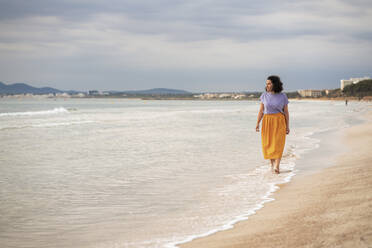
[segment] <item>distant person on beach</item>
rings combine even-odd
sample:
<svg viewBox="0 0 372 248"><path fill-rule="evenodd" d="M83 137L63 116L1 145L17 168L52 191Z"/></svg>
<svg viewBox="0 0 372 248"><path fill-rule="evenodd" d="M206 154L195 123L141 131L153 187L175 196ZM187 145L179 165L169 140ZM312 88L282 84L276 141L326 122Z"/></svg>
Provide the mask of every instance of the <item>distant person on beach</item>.
<svg viewBox="0 0 372 248"><path fill-rule="evenodd" d="M348 100L346 98L345 103L346 107L348 104Z"/></svg>
<svg viewBox="0 0 372 248"><path fill-rule="evenodd" d="M288 99L286 94L282 93L283 87L279 76L272 75L267 78L265 91L260 97L261 102L257 120L256 131L260 132L260 123L263 118L262 125L261 134L263 155L265 159L270 159L271 167L277 175L280 173L279 167L285 144L286 134L290 133L289 124Z"/></svg>

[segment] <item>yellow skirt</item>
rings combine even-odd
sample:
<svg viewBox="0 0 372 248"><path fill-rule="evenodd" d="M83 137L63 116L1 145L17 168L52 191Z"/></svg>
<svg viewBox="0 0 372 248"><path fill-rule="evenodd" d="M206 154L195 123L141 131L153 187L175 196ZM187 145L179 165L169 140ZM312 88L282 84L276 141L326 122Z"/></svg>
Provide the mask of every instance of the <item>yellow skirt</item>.
<svg viewBox="0 0 372 248"><path fill-rule="evenodd" d="M263 154L265 159L274 159L281 158L284 149L286 134L286 125L285 118L284 114L280 113L276 113L274 114L265 114L263 118L262 125L261 135L262 141L262 146Z"/></svg>

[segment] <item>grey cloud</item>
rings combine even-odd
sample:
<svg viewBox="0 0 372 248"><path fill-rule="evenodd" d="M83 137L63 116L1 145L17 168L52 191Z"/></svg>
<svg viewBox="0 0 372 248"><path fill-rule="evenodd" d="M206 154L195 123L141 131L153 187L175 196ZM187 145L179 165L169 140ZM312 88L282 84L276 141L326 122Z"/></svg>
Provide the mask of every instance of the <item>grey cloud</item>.
<svg viewBox="0 0 372 248"><path fill-rule="evenodd" d="M371 51L372 32L371 23L372 2L368 0L309 1L291 0L248 1L244 0L128 0L124 1L116 0L104 1L88 0L0 0L0 68L1 80L39 82L41 87L43 82L55 82L53 86L65 89L142 89L154 86L180 88L193 91L203 90L262 90L262 77L271 74L280 74L286 83L286 89L306 88L310 84L317 88L321 87L330 88L339 86L339 78L348 78L354 72L358 76L368 72L366 52ZM173 66L178 59L186 61L178 66ZM43 17L36 22L33 17ZM284 64L280 68L272 64ZM278 43L280 47L272 49ZM280 61L271 61L275 57ZM355 53L358 59L353 60ZM158 67L159 60L163 65ZM197 66L188 66L193 63Z"/></svg>
<svg viewBox="0 0 372 248"><path fill-rule="evenodd" d="M118 0L104 1L70 0L66 1L54 0L15 0L11 1L0 0L0 19L12 19L33 16L56 16L63 19L77 22L85 22L94 21L97 15L102 14L122 15L130 19L130 23L121 23L114 27L119 30L134 33L155 35L159 34L166 35L170 40L179 41L188 41L226 38L244 41L255 39L282 38L293 37L303 34L316 34L348 32L355 33L352 29L336 30L326 24L314 23L310 20L305 20L296 27L291 28L271 26L264 26L254 20L260 16L280 13L284 10L288 12L319 15L324 17L331 16L338 16L343 17L352 15L356 18L372 7L369 2L360 0L355 4L350 0L341 0L344 3L354 8L331 9L332 5L327 5L322 1L277 1L273 0L269 1L217 0L196 0L192 1L170 0L147 1L143 0L132 0L122 1ZM238 17L251 16L250 23L241 24L234 21Z"/></svg>

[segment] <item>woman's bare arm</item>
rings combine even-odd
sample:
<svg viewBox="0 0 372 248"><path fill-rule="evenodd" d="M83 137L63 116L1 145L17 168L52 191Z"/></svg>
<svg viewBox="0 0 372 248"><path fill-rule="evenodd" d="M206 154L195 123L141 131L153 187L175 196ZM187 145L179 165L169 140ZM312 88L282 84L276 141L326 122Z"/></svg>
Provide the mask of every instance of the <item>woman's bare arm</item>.
<svg viewBox="0 0 372 248"><path fill-rule="evenodd" d="M286 134L289 134L290 131L289 126L289 116L288 105L285 105L284 108L284 112L286 124Z"/></svg>
<svg viewBox="0 0 372 248"><path fill-rule="evenodd" d="M256 127L256 131L259 132L259 126L261 121L264 114L263 115L264 108L264 104L262 103L261 102L260 107L258 114L257 122Z"/></svg>

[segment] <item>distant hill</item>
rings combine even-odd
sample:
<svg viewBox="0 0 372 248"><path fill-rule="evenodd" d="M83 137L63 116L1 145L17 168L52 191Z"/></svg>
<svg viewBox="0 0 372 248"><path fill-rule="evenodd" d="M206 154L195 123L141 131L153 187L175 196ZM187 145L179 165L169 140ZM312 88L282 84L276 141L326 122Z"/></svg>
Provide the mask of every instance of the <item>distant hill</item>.
<svg viewBox="0 0 372 248"><path fill-rule="evenodd" d="M82 92L74 91L64 91L53 88L47 87L38 88L22 83L9 84L9 85L0 82L0 94L4 95L11 94L39 94L62 93L77 94ZM114 95L118 94L137 95L191 95L192 93L182 90L171 89L163 88L155 88L153 89L143 90L121 91L108 91L109 93Z"/></svg>
<svg viewBox="0 0 372 248"><path fill-rule="evenodd" d="M48 87L37 88L23 83L17 83L8 85L1 82L0 83L0 94L25 94L29 93L34 94L40 94L59 93L63 93L64 91Z"/></svg>
<svg viewBox="0 0 372 248"><path fill-rule="evenodd" d="M361 81L358 83L345 86L342 92L343 92L344 95L348 96L361 97L368 96L372 96L372 79L367 79L369 80L365 80Z"/></svg>

